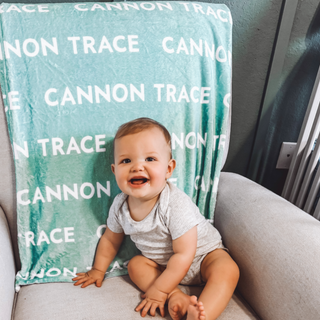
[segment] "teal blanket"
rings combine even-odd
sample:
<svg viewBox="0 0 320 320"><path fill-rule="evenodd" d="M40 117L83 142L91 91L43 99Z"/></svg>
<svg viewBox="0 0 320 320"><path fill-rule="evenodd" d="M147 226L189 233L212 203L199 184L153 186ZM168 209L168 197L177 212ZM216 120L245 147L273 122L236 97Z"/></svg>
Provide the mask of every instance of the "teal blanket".
<svg viewBox="0 0 320 320"><path fill-rule="evenodd" d="M77 272L89 270L92 266L97 243L104 230L109 208L119 191L110 167L113 161L112 142L116 129L123 123L142 116L150 117L164 124L172 135L173 155L178 164L171 181L191 197L206 218L213 220L217 189L225 144L231 93L231 47L232 19L227 6L205 3L159 2L133 2L62 4L1 4L0 80L15 164L16 180L19 249L22 266L16 277L17 285L36 283L71 281ZM138 252L131 240L126 238L116 258L108 270L107 277L125 274L128 261Z"/></svg>

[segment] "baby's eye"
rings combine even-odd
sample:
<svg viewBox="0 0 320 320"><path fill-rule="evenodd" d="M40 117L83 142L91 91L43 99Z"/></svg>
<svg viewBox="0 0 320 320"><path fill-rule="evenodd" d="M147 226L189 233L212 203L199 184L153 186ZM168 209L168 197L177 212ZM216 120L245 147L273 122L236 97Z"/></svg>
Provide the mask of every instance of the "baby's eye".
<svg viewBox="0 0 320 320"><path fill-rule="evenodd" d="M131 160L129 159L125 159L121 161L121 163L125 163L126 164L131 162Z"/></svg>
<svg viewBox="0 0 320 320"><path fill-rule="evenodd" d="M151 161L155 161L155 158L151 157L147 157L146 160L146 161L151 162Z"/></svg>

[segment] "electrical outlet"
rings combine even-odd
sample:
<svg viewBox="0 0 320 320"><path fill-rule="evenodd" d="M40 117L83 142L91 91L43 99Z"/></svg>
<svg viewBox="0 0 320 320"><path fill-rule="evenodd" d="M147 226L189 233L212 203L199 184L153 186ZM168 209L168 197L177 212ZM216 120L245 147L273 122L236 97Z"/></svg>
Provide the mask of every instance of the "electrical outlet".
<svg viewBox="0 0 320 320"><path fill-rule="evenodd" d="M277 169L289 169L291 162L293 154L295 150L297 144L295 143L287 142L283 142L281 147L277 163L276 168Z"/></svg>

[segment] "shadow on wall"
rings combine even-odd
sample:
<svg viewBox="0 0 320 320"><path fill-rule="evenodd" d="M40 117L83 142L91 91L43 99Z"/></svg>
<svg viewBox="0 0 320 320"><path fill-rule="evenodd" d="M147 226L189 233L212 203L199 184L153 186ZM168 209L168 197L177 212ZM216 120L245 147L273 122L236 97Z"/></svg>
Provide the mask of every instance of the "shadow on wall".
<svg viewBox="0 0 320 320"><path fill-rule="evenodd" d="M268 0L254 1L240 1L228 0L220 1L218 0L214 2L222 2L228 5L232 13L234 22L233 31L233 76L232 101L232 123L230 145L227 161L223 170L237 173L242 175L246 175L246 171L249 161L254 139L257 121L259 118L259 109L263 92L270 59L277 28L277 26L282 5L282 1L272 1Z"/></svg>
<svg viewBox="0 0 320 320"><path fill-rule="evenodd" d="M267 188L280 195L284 185L288 170L276 169L276 165L282 142L295 142L297 141L304 117L320 64L320 5L319 5L309 27L305 40L306 50L281 87L274 101L272 111L271 119L269 124L262 157L259 167L257 178L258 182Z"/></svg>

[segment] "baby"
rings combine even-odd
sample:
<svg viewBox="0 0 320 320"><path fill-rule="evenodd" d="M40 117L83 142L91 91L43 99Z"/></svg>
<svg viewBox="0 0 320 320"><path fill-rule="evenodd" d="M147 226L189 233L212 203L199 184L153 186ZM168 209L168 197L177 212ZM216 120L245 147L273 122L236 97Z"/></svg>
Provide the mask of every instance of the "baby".
<svg viewBox="0 0 320 320"><path fill-rule="evenodd" d="M82 285L83 288L93 283L100 288L108 267L115 257L125 235L129 235L142 254L131 259L128 265L129 278L143 291L142 301L136 309L144 317L148 312L154 317L157 308L163 318L165 303L168 303L168 310L173 320L180 319L187 313L187 319L216 319L226 307L233 293L239 279L239 269L222 245L220 234L200 213L197 207L186 194L166 180L171 177L176 165L171 153L171 137L166 128L159 123L148 118L140 118L121 125L117 132L114 141L114 163L111 167L122 193L117 195L110 209L106 230L99 242L93 267L89 272L77 274L75 285ZM205 285L199 298L186 295L176 286L180 284L189 285Z"/></svg>

